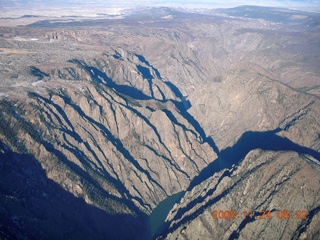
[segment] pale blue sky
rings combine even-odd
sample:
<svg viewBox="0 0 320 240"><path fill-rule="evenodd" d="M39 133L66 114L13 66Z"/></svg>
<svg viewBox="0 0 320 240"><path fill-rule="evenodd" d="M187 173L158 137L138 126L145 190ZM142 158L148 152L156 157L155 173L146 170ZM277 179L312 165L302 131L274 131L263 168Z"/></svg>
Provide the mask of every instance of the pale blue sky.
<svg viewBox="0 0 320 240"><path fill-rule="evenodd" d="M303 6L310 7L320 5L320 0L202 0L198 1L194 0L133 0L118 0L114 1L110 0L0 0L0 6L9 5L41 5L45 4L50 5L55 5L59 4L66 5L83 5L97 4L105 6L166 6L179 6L183 7L188 6L199 7L204 6L208 7L213 8L217 6L231 6L248 5L271 6L285 6L289 7L294 6Z"/></svg>

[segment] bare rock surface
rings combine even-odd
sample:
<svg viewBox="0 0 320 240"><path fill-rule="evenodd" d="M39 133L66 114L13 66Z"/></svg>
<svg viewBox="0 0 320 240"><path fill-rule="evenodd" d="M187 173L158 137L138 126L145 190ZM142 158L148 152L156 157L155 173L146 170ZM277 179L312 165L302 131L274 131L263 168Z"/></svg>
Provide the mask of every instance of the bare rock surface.
<svg viewBox="0 0 320 240"><path fill-rule="evenodd" d="M181 200L171 211L167 218L170 232L165 239L251 239L261 238L285 239L316 239L319 234L318 226L320 213L319 204L319 174L319 165L310 161L308 155L299 155L293 152L275 152L256 150L250 152L240 164L216 174L187 192ZM229 212L234 211L236 215L230 215L222 216L225 211Z"/></svg>

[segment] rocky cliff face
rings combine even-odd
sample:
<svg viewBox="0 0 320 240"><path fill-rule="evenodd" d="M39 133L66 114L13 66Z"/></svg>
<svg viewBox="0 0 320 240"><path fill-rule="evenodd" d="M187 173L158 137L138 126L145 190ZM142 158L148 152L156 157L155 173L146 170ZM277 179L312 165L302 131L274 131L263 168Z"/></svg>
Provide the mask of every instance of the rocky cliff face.
<svg viewBox="0 0 320 240"><path fill-rule="evenodd" d="M320 214L319 201L319 179L318 172L320 166L310 160L310 156L289 152L277 152L254 150L248 153L242 162L211 176L200 184L189 190L171 212L167 218L169 235L165 235L167 239L211 239L215 238L224 239L255 239L260 237L264 238L287 239L316 239L319 235L318 227Z"/></svg>
<svg viewBox="0 0 320 240"><path fill-rule="evenodd" d="M251 131L265 131L279 129L283 130L279 134L288 138L301 145L317 149L319 148L318 141L319 123L315 120L319 114L319 97L308 94L302 94L298 91L283 83L268 71L256 65L250 64L245 64L229 71L221 76L219 82L208 83L210 91L207 91L208 87L203 87L191 94L189 98L193 105L189 112L196 116L211 116L206 118L199 118L199 122L210 135L215 136L215 141L220 150L234 145L244 132ZM308 131L309 126L316 131L312 132Z"/></svg>
<svg viewBox="0 0 320 240"><path fill-rule="evenodd" d="M320 117L318 86L319 74L316 62L319 58L319 26L309 24L319 16L300 12L305 18L296 18L297 12L276 12L287 20L275 21L271 10L265 15L244 20L241 8L230 12L187 13L166 9L139 11L121 20L76 21L71 22L40 21L31 25L17 28L1 27L1 40L0 134L0 237L4 239L64 238L72 239L150 239L156 231L150 229L148 216L156 209L160 202L179 192L182 196L171 210L164 223L153 237L163 239L255 239L260 237L274 239L316 239L319 235L319 147Z"/></svg>
<svg viewBox="0 0 320 240"><path fill-rule="evenodd" d="M63 71L37 68L37 74L41 73L47 79L38 84L39 92L29 91L27 98L6 98L1 100L1 139L4 156L10 155L12 151L39 162L44 170L47 177L58 183L64 190L79 198L84 199L84 203L100 208L108 214L120 215L125 214L143 221L143 216L150 213L160 201L169 196L187 188L192 179L217 156L211 146L197 130L193 118L186 110L184 105L166 83L158 77L153 69L134 55L127 53L126 57L105 54L106 59L94 60L96 65L92 66L80 60L71 60L72 66L62 74L55 74ZM23 219L20 228L28 230L29 220ZM3 197L22 198L8 191ZM142 231L131 226L132 233ZM112 58L114 62L108 64L108 57ZM103 231L101 237L107 237L107 233ZM133 68L132 58L136 62ZM33 221L41 221L36 217ZM114 66L120 61L120 66ZM67 207L64 211L69 211Z"/></svg>

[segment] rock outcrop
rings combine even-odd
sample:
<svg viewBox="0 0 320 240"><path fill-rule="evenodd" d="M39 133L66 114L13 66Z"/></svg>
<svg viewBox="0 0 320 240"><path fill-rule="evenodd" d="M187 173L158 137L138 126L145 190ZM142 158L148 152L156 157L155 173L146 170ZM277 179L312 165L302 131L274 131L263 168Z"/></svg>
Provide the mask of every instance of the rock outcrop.
<svg viewBox="0 0 320 240"><path fill-rule="evenodd" d="M176 204L167 218L168 224L166 239L255 239L260 237L265 238L282 239L316 239L319 234L319 219L320 215L319 200L319 164L312 161L310 156L293 152L276 152L257 150L250 151L240 164L215 174L190 190L184 195L179 204Z"/></svg>
<svg viewBox="0 0 320 240"><path fill-rule="evenodd" d="M40 83L41 91L29 91L27 98L6 98L1 100L1 141L4 145L3 150L7 162L10 155L24 156L40 163L47 177L55 182L75 198L82 198L85 203L101 209L108 214L127 215L141 223L145 215L150 213L157 204L166 197L186 189L193 178L217 156L212 147L197 130L197 126L193 126L194 121L178 98L166 83L157 77L150 66L143 67L136 56L131 55L137 62L136 70L139 70L139 66L150 73L149 79L145 79L142 73L135 72L137 81L133 79L130 86L120 83L128 82L130 69L126 69L122 66L123 72L119 71L115 82L106 75L107 69L90 66L79 60L72 60L74 71L67 71L69 75L49 75L56 72L38 68L47 79ZM20 229L32 230L28 228L30 221L23 218ZM3 200L9 196L13 198L22 198L12 193L3 195ZM81 79L70 79L74 72L78 72ZM138 233L140 228L133 229L134 225L129 228L132 234ZM144 84L140 85L138 80L147 82L147 89ZM102 232L100 237L108 237L107 232ZM152 78L159 83L153 84ZM41 221L36 216L34 221ZM126 59L119 60L114 61L130 61ZM71 211L66 207L64 211Z"/></svg>

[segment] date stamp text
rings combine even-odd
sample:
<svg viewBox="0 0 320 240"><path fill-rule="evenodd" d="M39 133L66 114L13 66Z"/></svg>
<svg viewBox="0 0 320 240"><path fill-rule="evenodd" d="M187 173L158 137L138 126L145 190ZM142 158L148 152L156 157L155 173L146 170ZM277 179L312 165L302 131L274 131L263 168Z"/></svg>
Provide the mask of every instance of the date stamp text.
<svg viewBox="0 0 320 240"><path fill-rule="evenodd" d="M258 212L255 212L251 210L243 210L242 212L238 212L234 210L213 210L212 213L212 218L215 219L246 219L248 218L254 220L260 219L263 220L271 219L275 217L281 220L287 220L291 218L293 218L297 220L307 220L308 212L307 210L298 210L294 211L284 210L276 210L270 211L266 210L262 210Z"/></svg>

